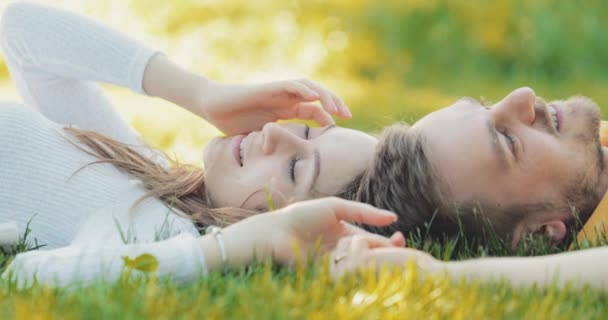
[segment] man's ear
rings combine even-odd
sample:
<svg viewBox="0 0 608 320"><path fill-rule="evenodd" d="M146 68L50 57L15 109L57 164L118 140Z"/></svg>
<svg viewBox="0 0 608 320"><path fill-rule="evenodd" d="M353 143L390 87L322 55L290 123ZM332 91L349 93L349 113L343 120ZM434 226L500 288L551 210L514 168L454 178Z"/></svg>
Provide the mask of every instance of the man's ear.
<svg viewBox="0 0 608 320"><path fill-rule="evenodd" d="M515 252L517 248L519 242L524 235L532 233L536 234L541 233L548 235L551 239L552 243L556 244L560 243L566 238L567 230L564 222L558 219L553 219L542 223L529 225L524 222L519 223L515 228L512 234L512 243L511 243L513 252Z"/></svg>
<svg viewBox="0 0 608 320"><path fill-rule="evenodd" d="M564 222L560 220L552 220L545 223L541 226L541 230L542 230L551 238L553 243L557 244L562 242L566 238L567 230Z"/></svg>

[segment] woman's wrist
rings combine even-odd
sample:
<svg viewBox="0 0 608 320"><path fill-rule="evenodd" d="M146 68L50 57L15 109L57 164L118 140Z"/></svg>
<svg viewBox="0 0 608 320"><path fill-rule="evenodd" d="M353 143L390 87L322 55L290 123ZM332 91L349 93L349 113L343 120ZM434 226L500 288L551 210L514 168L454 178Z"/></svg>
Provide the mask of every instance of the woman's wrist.
<svg viewBox="0 0 608 320"><path fill-rule="evenodd" d="M272 233L264 229L262 221L263 215L254 216L232 225L222 230L219 237L211 234L207 234L198 239L206 258L208 271L217 271L226 268L231 268L245 266L266 259L270 256L272 251L266 238Z"/></svg>
<svg viewBox="0 0 608 320"><path fill-rule="evenodd" d="M205 115L202 105L204 92L210 92L209 88L213 82L206 78L185 69L173 62L163 54L159 53L149 59L144 73L143 84L143 89L148 95L158 97L178 105L197 115L204 117Z"/></svg>

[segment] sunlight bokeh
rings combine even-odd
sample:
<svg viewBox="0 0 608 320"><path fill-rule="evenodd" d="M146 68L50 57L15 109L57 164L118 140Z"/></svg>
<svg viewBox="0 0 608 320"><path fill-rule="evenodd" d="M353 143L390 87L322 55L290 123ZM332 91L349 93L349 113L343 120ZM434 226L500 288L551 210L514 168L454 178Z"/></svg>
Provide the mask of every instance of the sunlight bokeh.
<svg viewBox="0 0 608 320"><path fill-rule="evenodd" d="M377 131L393 121L412 121L465 95L496 101L518 86L532 86L539 95L550 99L579 94L591 96L601 105L608 104L608 44L603 37L608 24L602 15L608 5L602 0L591 0L581 4L563 0L539 0L453 1L449 0L376 2L367 0L291 1L261 0L257 1L179 0L171 1L149 0L46 0L45 3L88 14L165 53L180 64L215 80L226 82L256 82L306 76L325 84L337 92L353 110L354 119L339 124L367 131ZM105 86L116 107L138 130L148 142L188 162L198 162L205 142L220 133L205 122L166 102L137 95L120 88ZM0 100L20 99L0 58Z"/></svg>

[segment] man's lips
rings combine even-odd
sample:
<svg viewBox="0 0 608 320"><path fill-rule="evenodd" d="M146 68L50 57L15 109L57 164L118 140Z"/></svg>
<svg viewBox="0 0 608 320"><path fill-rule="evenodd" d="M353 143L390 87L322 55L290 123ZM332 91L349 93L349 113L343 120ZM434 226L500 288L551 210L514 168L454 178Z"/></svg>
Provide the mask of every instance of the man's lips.
<svg viewBox="0 0 608 320"><path fill-rule="evenodd" d="M560 133L563 127L563 117L564 117L562 108L558 105L556 104L551 105L553 106L556 111L557 125L557 131Z"/></svg>
<svg viewBox="0 0 608 320"><path fill-rule="evenodd" d="M231 141L231 144L233 155L236 161L239 166L242 166L240 154L240 147L242 140L247 136L243 135L238 135L234 137L233 137Z"/></svg>
<svg viewBox="0 0 608 320"><path fill-rule="evenodd" d="M556 135L561 132L562 127L563 115L563 111L561 107L557 103L553 102L545 105L543 112L544 116L547 117L547 122L548 120L550 126L553 130Z"/></svg>

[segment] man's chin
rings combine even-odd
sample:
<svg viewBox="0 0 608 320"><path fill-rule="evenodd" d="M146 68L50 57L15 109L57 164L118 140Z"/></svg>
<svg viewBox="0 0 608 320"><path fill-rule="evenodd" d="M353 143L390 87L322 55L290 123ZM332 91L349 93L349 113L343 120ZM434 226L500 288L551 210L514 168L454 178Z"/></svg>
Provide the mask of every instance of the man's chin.
<svg viewBox="0 0 608 320"><path fill-rule="evenodd" d="M572 110L570 117L576 114L581 121L580 124L582 127L583 132L587 132L583 135L593 140L599 144L600 140L600 131L601 115L599 106L590 98L583 96L575 96L565 100L565 105Z"/></svg>

